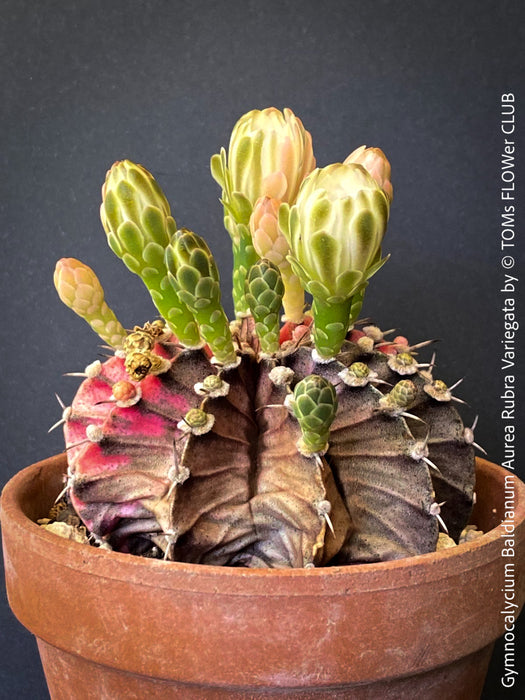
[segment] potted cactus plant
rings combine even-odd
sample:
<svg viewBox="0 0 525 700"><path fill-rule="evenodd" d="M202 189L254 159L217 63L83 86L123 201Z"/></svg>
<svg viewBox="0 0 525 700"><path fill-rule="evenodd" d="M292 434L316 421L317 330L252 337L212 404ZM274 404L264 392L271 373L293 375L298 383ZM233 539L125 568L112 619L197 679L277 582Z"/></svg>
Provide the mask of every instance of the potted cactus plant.
<svg viewBox="0 0 525 700"><path fill-rule="evenodd" d="M145 283L160 317L127 331L107 304L95 272L76 259L60 259L53 278L60 298L92 326L112 356L87 365L72 406L61 406L67 456L29 468L4 495L3 524L10 601L18 617L36 634L53 698L72 696L61 684L78 684L75 697L252 697L271 688L287 697L401 697L465 697L465 687L479 694L494 639L502 633L498 606L465 595L473 580L488 597L503 577L497 527L503 518L505 472L479 459L476 486L473 428L465 427L455 405L461 402L436 374L433 356L424 363L419 353L428 343L414 343L360 319L367 284L388 259L381 252L393 196L390 165L381 149L360 147L341 162L317 169L310 135L292 111L270 108L245 114L234 127L229 146L211 159L211 172L221 189L225 227L232 239L234 321L229 321L221 304L219 271L205 239L176 223L160 186L146 168L126 160L111 166L102 189L101 219L111 250ZM515 478L516 555L523 564L524 486ZM454 621L443 644L434 641L451 614ZM524 580L517 574L516 604L523 605ZM40 578L51 562L58 575ZM94 673L98 663L106 668L103 677ZM21 574L22 559L29 563L29 573ZM42 616L36 590L48 611Z"/></svg>

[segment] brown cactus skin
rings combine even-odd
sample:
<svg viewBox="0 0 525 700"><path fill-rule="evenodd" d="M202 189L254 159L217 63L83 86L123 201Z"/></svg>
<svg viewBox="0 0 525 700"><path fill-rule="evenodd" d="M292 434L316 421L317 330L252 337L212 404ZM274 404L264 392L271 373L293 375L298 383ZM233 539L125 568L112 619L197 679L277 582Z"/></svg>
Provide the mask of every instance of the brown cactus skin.
<svg viewBox="0 0 525 700"><path fill-rule="evenodd" d="M431 380L419 371L409 379L414 385L413 403L395 413L383 409L382 397L395 385L408 379L389 368L388 355L365 345L347 341L336 361L321 365L313 361L309 340L303 335L297 348L292 340L284 343L276 360L259 360L251 320L245 319L234 337L242 358L239 366L225 371L211 364L205 350L181 351L174 337L156 336L151 351L163 361L164 370L137 381L130 378L122 352L102 365L100 375L84 380L64 420L69 464L67 490L72 504L92 535L121 551L195 563L255 567L298 567L388 560L435 550L439 526L431 504L445 502L441 514L455 540L468 520L473 499L474 455L472 445L465 439L463 424L451 402L438 402L423 389ZM315 372L336 385L339 405L326 454L305 458L295 446L301 435L299 424L283 404L291 388L272 384L268 374L278 364L294 370L292 385ZM372 379L362 387L346 386L338 374L354 362L365 363ZM183 420L188 411L199 408L214 419L202 434L193 434ZM206 395L204 378L216 373L229 389L227 395ZM119 405L112 389L120 396L133 394L132 386L141 398L131 405Z"/></svg>

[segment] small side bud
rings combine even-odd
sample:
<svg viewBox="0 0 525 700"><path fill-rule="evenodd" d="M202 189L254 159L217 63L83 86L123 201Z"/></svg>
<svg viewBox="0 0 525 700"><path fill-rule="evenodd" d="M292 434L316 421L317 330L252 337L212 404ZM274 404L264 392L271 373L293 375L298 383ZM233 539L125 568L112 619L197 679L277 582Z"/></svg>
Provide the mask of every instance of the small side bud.
<svg viewBox="0 0 525 700"><path fill-rule="evenodd" d="M115 383L112 388L112 395L116 402L116 405L121 408L133 406L140 401L142 394L140 387L124 380L120 380Z"/></svg>
<svg viewBox="0 0 525 700"><path fill-rule="evenodd" d="M207 396L214 398L225 396L229 393L230 385L222 379L219 375L211 374L204 378L204 380L195 384L194 387L195 392L199 395Z"/></svg>
<svg viewBox="0 0 525 700"><path fill-rule="evenodd" d="M195 435L202 435L210 431L214 424L215 420L214 416L198 408L194 408L189 410L181 421L177 424L177 428L181 431Z"/></svg>
<svg viewBox="0 0 525 700"><path fill-rule="evenodd" d="M292 410L300 425L302 437L298 444L299 451L306 456L313 456L317 454L322 454L327 450L331 425L336 415L338 404L335 388L328 380L321 376L312 374L306 377L295 386L293 395Z"/></svg>
<svg viewBox="0 0 525 700"><path fill-rule="evenodd" d="M379 404L381 409L393 415L402 415L414 400L416 396L416 388L411 380L401 380L394 386L392 390L380 399Z"/></svg>
<svg viewBox="0 0 525 700"><path fill-rule="evenodd" d="M389 355L387 362L390 369L403 376L416 374L418 370L418 364L411 354L407 352Z"/></svg>
<svg viewBox="0 0 525 700"><path fill-rule="evenodd" d="M126 335L125 330L105 301L103 288L94 271L82 262L73 258L63 258L57 262L54 274L54 283L61 301L86 321L104 342L115 348L120 347Z"/></svg>
<svg viewBox="0 0 525 700"><path fill-rule="evenodd" d="M347 386L354 387L363 387L378 378L377 372L373 371L363 362L354 362L347 368L341 371L338 375Z"/></svg>

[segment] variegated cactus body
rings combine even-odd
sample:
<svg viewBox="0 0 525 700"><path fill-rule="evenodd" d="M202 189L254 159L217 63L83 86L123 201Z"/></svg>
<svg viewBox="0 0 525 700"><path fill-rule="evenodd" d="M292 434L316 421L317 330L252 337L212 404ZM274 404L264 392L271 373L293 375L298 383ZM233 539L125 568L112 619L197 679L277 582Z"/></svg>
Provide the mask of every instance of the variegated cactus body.
<svg viewBox="0 0 525 700"><path fill-rule="evenodd" d="M441 401L427 389L434 383L430 374L417 370L412 376L397 372L393 356L346 340L339 357L327 365L316 362L308 342L297 348L287 342L274 359L260 359L245 349L254 343L251 324L245 321L240 365L224 370L212 365L205 350L181 350L172 336L155 343L154 352L170 362L163 373L146 375L140 382L130 378L124 357L113 357L101 365L99 373L83 380L65 423L69 465L68 490L73 505L90 531L116 549L138 553L151 552L178 561L237 566L300 567L324 564L377 561L434 551L440 529L435 506L445 500L441 513L451 535L457 539L468 518L473 500L474 452L451 400ZM327 383L334 394L333 414L328 421L329 439L325 449L305 451L300 444L316 445L305 439L300 416L304 385L314 374L317 395ZM214 419L202 433L185 422L185 417L196 408ZM118 402L117 398L127 386L132 399ZM402 399L388 401L398 387Z"/></svg>

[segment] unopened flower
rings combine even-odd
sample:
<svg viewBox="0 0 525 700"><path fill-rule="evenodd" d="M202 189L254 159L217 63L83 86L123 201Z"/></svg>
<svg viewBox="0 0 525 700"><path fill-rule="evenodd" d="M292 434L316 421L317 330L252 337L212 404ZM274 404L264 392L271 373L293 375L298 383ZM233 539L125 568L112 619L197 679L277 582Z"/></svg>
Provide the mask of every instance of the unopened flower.
<svg viewBox="0 0 525 700"><path fill-rule="evenodd" d="M355 150L345 159L344 163L354 163L362 165L371 175L377 183L384 191L391 202L393 198L393 188L391 182L391 166L383 151L379 148L375 147L367 147L363 145Z"/></svg>
<svg viewBox="0 0 525 700"><path fill-rule="evenodd" d="M311 135L304 127L300 119L287 107L282 112L273 106L262 110L252 110L241 117L233 128L228 151L228 167L231 178L232 191L241 193L253 206L258 198L265 195L282 201L290 202L295 199L300 185L306 175L312 171L315 166Z"/></svg>
<svg viewBox="0 0 525 700"><path fill-rule="evenodd" d="M125 380L119 380L112 386L112 395L118 407L124 408L132 406L140 401L142 394L141 388Z"/></svg>
<svg viewBox="0 0 525 700"><path fill-rule="evenodd" d="M195 384L194 387L195 392L199 395L204 395L213 398L225 396L229 393L230 384L224 381L219 375L212 374L205 377L203 381Z"/></svg>
<svg viewBox="0 0 525 700"><path fill-rule="evenodd" d="M289 258L293 270L300 278L305 288L313 297L314 341L320 357L332 357L339 351L348 329L360 309L367 280L380 268L386 259L381 259L381 245L386 229L389 213L389 199L370 174L361 165L336 163L314 171L305 179L293 207L282 203L279 214L279 225L289 244L291 252Z"/></svg>
<svg viewBox="0 0 525 700"><path fill-rule="evenodd" d="M389 203L387 197L372 177L360 165L336 163L315 171L306 178L293 207L281 206L279 222L291 248L290 262L311 293L325 298L338 297L342 300L353 294L364 284L371 270L375 270L389 215Z"/></svg>
<svg viewBox="0 0 525 700"><path fill-rule="evenodd" d="M282 112L273 107L262 110L252 110L239 119L233 130L227 154L224 148L212 157L210 163L212 175L222 189L221 200L224 206L224 224L232 239L234 263L233 268L233 298L236 315L242 318L250 313L244 296L246 273L259 260L250 235L250 219L255 204L260 197L268 197L278 201L293 202L304 178L315 166L311 136L291 110L287 109Z"/></svg>
<svg viewBox="0 0 525 700"><path fill-rule="evenodd" d="M288 243L279 228L278 221L279 208L281 203L280 200L272 198L268 196L262 196L256 202L250 220L250 229L255 250L261 258L265 258L269 260L281 269L284 267L290 267L287 257L290 251Z"/></svg>
<svg viewBox="0 0 525 700"><path fill-rule="evenodd" d="M295 323L300 323L304 318L305 296L299 278L293 271L287 257L290 252L289 244L279 228L278 219L280 201L267 196L259 198L255 204L253 212L250 218L250 230L254 248L259 256L270 261L278 267L284 284L283 304L284 308L284 320L290 320Z"/></svg>
<svg viewBox="0 0 525 700"><path fill-rule="evenodd" d="M57 262L54 274L54 281L55 287L62 302L83 318L104 341L113 347L120 347L127 333L105 301L103 288L94 271L88 266L75 258L62 258Z"/></svg>
<svg viewBox="0 0 525 700"><path fill-rule="evenodd" d="M347 368L338 373L338 375L346 385L353 387L363 387L376 380L378 376L376 371L371 370L364 362L354 362Z"/></svg>

